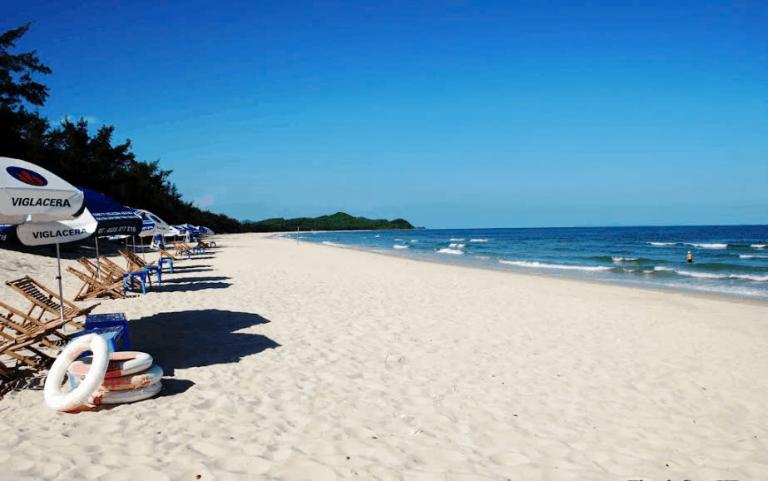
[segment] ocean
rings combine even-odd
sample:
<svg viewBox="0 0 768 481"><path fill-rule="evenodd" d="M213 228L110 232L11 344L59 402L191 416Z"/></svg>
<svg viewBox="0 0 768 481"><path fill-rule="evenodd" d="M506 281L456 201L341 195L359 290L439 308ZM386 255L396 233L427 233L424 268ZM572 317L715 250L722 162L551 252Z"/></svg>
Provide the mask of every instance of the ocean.
<svg viewBox="0 0 768 481"><path fill-rule="evenodd" d="M431 229L404 231L304 232L299 234L299 240L355 248L411 258L500 270L582 278L619 284L712 293L757 299L768 300L768 226L674 226L666 227L510 228L470 229ZM694 263L685 262L688 250L693 254Z"/></svg>

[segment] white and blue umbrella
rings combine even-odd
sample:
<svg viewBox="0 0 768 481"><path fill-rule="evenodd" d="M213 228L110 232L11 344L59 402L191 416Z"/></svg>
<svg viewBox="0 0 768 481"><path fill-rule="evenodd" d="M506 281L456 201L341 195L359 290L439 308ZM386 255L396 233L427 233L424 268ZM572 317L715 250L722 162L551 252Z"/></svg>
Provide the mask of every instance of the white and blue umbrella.
<svg viewBox="0 0 768 481"><path fill-rule="evenodd" d="M94 238L96 253L97 275L100 275L99 244L98 237L127 236L138 235L142 228L142 218L135 210L125 206L103 194L87 188L81 188L85 198L85 209L92 214L97 223L97 227Z"/></svg>
<svg viewBox="0 0 768 481"><path fill-rule="evenodd" d="M20 242L29 246L56 244L59 294L62 300L60 314L64 319L63 290L61 275L60 243L77 241L87 237L95 231L96 223L90 214L82 211L84 195L81 191L61 178L42 168L26 161L0 156L0 224L6 224L0 231L0 238L7 238L9 232L13 230L9 225L16 225L15 234Z"/></svg>
<svg viewBox="0 0 768 481"><path fill-rule="evenodd" d="M44 169L26 161L4 157L0 157L0 224L21 224L27 222L40 222L72 219L79 214L83 203L83 195L81 191L59 177Z"/></svg>
<svg viewBox="0 0 768 481"><path fill-rule="evenodd" d="M170 232L170 225L154 214L148 211L140 209L134 209L141 217L143 222L139 237L153 237L158 234L165 235Z"/></svg>
<svg viewBox="0 0 768 481"><path fill-rule="evenodd" d="M96 232L96 236L101 237L105 237L119 235L137 235L141 232L143 224L143 219L135 210L125 206L111 198L101 193L86 188L82 188L85 199L85 208L91 213L98 223Z"/></svg>

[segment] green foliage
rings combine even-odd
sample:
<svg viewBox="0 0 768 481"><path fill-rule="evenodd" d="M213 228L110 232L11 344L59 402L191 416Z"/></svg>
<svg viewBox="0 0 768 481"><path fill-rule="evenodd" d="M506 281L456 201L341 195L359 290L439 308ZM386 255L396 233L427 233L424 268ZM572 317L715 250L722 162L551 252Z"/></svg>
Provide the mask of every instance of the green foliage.
<svg viewBox="0 0 768 481"><path fill-rule="evenodd" d="M291 219L275 218L258 221L243 221L242 226L243 231L250 232L277 232L294 231L298 228L302 230L356 230L411 229L415 228L409 222L403 219L396 219L391 221L384 219L370 219L363 217L354 217L342 211L332 215L328 215L312 218L304 217Z"/></svg>

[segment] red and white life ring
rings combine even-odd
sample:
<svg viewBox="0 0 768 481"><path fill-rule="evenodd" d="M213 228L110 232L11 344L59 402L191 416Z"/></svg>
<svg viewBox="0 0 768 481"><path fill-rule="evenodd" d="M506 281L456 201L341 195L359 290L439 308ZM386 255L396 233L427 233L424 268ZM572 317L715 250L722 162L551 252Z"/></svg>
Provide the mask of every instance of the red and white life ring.
<svg viewBox="0 0 768 481"><path fill-rule="evenodd" d="M105 340L97 334L88 334L76 338L63 349L56 359L47 376L44 387L44 396L46 404L51 408L61 411L70 411L86 405L103 381L109 361L108 346ZM82 381L77 387L66 393L62 391L62 383L70 365L84 352L89 350L93 352L89 368Z"/></svg>
<svg viewBox="0 0 768 481"><path fill-rule="evenodd" d="M152 356L146 353L134 351L120 351L109 354L109 364L104 375L105 379L125 376L147 370L152 366L153 362ZM92 362L92 357L85 357L84 359L75 362L69 367L68 372L73 375L80 377L87 376L90 370Z"/></svg>
<svg viewBox="0 0 768 481"><path fill-rule="evenodd" d="M162 388L162 382L157 382L149 386L140 389L120 391L108 391L98 392L90 398L90 403L96 406L104 404L117 404L130 403L147 399L152 397L158 394Z"/></svg>
<svg viewBox="0 0 768 481"><path fill-rule="evenodd" d="M157 383L162 379L163 371L161 367L157 365L153 365L147 370L139 373L131 374L125 376L104 378L101 385L98 389L99 392L114 391L120 391L133 390L145 388Z"/></svg>

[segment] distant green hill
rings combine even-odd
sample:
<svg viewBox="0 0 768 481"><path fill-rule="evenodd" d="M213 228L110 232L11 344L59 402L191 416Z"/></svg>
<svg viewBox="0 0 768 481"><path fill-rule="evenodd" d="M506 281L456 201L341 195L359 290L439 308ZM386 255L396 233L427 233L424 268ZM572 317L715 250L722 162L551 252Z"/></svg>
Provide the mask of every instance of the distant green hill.
<svg viewBox="0 0 768 481"><path fill-rule="evenodd" d="M267 219L259 221L242 221L241 230L245 232L267 232L294 231L298 229L303 231L314 230L377 230L400 229L413 229L414 227L411 223L403 219L388 220L384 219L370 219L363 217L355 217L343 212L313 218L303 217L290 219L278 218Z"/></svg>

